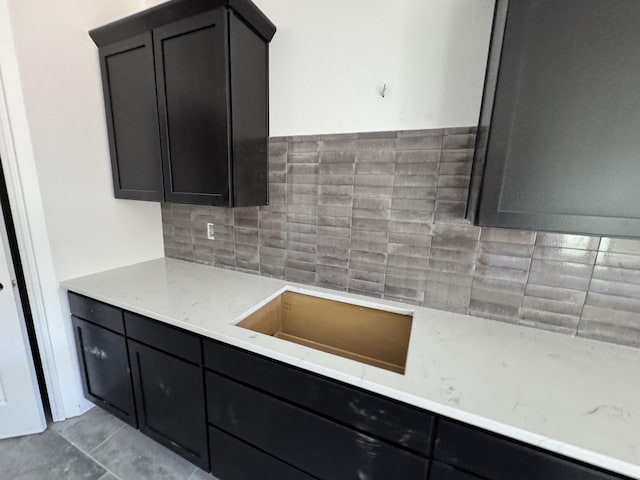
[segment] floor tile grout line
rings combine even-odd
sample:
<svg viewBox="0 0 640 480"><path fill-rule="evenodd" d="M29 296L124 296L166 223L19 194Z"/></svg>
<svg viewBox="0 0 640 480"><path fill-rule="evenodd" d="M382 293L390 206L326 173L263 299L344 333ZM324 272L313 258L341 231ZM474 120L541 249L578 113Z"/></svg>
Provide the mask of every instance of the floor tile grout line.
<svg viewBox="0 0 640 480"><path fill-rule="evenodd" d="M96 450L102 446L126 426L126 424L123 424L117 429L109 435L101 442L90 450L88 452L89 455L92 455Z"/></svg>
<svg viewBox="0 0 640 480"><path fill-rule="evenodd" d="M50 430L59 437L70 444L77 450L96 464L105 470L105 473L101 476L99 480L107 473L109 473L114 476L118 480L123 480L108 468L101 462L94 457L90 452L93 452L97 448L102 445L116 433L122 429L125 425L123 424L115 431L106 438L90 451L87 451L68 439L63 436L58 432L52 429Z"/></svg>

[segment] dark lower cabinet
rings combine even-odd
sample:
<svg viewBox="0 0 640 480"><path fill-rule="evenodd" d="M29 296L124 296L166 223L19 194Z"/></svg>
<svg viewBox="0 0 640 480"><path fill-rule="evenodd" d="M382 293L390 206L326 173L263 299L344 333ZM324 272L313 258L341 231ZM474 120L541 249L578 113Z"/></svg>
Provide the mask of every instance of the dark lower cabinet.
<svg viewBox="0 0 640 480"><path fill-rule="evenodd" d="M108 305L71 292L69 300L85 394L93 402L222 480L384 480L391 479L414 480L622 480L626 478L451 420L304 370Z"/></svg>
<svg viewBox="0 0 640 480"><path fill-rule="evenodd" d="M222 480L252 480L261 479L294 480L311 480L315 478L240 440L214 427L210 427L209 432L211 467L211 473Z"/></svg>
<svg viewBox="0 0 640 480"><path fill-rule="evenodd" d="M371 480L397 478L408 480L422 480L426 477L428 464L426 459L367 435L361 433L214 373L207 372L207 391L209 420L213 425L318 478L325 480L348 480L362 478Z"/></svg>
<svg viewBox="0 0 640 480"><path fill-rule="evenodd" d="M438 462L434 461L432 467L430 476L430 480L482 480L481 478L462 471L454 468L448 465Z"/></svg>
<svg viewBox="0 0 640 480"><path fill-rule="evenodd" d="M205 402L202 367L134 341L128 341L140 430L144 433L178 453L205 470L209 470L206 423Z"/></svg>
<svg viewBox="0 0 640 480"><path fill-rule="evenodd" d="M125 337L115 332L88 322L73 316L72 319L83 383L84 391L87 398L132 426L136 426L136 413Z"/></svg>
<svg viewBox="0 0 640 480"><path fill-rule="evenodd" d="M496 435L444 419L440 419L437 432L434 455L435 459L489 480L612 480L622 478L533 448Z"/></svg>

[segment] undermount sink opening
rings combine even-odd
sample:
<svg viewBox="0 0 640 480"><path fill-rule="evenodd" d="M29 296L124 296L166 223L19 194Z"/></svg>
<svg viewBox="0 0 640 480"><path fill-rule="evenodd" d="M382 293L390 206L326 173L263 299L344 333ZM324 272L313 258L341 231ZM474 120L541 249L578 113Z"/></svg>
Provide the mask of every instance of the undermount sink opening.
<svg viewBox="0 0 640 480"><path fill-rule="evenodd" d="M354 301L336 296L287 287L274 294L246 313L234 322L237 326L257 332L378 367L398 373L404 374L413 316L412 311L366 302Z"/></svg>

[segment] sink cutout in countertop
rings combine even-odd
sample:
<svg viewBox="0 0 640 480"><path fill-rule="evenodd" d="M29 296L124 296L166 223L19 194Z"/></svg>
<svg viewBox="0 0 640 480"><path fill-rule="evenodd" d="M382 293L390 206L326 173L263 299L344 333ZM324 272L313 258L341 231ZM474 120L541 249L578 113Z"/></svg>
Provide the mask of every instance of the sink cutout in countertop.
<svg viewBox="0 0 640 480"><path fill-rule="evenodd" d="M413 317L413 312L365 302L353 302L347 299L330 295L325 295L298 289L284 288L252 309L235 322L237 326L281 339L399 373L404 374Z"/></svg>

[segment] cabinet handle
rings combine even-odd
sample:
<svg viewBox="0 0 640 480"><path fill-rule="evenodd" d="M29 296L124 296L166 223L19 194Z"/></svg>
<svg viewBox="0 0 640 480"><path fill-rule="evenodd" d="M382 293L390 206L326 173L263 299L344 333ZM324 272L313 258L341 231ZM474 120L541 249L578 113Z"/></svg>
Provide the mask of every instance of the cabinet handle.
<svg viewBox="0 0 640 480"><path fill-rule="evenodd" d="M4 288L4 287L2 283L0 283L0 290L1 292Z"/></svg>

